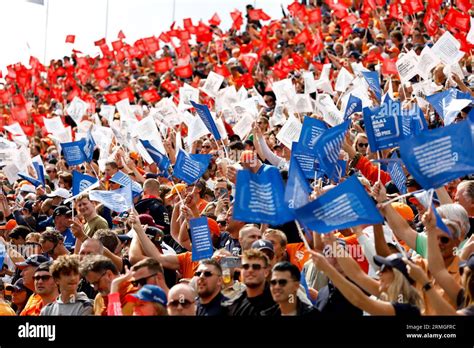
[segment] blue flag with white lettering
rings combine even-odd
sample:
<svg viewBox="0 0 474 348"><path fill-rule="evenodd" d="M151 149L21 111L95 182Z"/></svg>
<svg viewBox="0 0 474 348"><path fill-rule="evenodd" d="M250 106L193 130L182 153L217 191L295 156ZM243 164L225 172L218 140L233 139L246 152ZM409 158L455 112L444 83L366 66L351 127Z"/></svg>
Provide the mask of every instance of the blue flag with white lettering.
<svg viewBox="0 0 474 348"><path fill-rule="evenodd" d="M205 173L208 168L212 155L206 154L189 154L184 151L180 149L177 156L176 162L173 168L173 176L183 181L188 184L192 184L196 182Z"/></svg>
<svg viewBox="0 0 474 348"><path fill-rule="evenodd" d="M295 211L298 221L300 221L306 226L318 233L328 233L337 229L343 229L365 224L374 224L383 223L383 218L376 207L374 202L356 176L353 175L342 183L337 186L308 204L300 208Z"/></svg>
<svg viewBox="0 0 474 348"><path fill-rule="evenodd" d="M45 186L45 180L44 167L42 163L37 162L33 160L32 163L34 168L37 175L38 180L42 183L43 187Z"/></svg>
<svg viewBox="0 0 474 348"><path fill-rule="evenodd" d="M403 168L399 159L396 152L394 152L391 157L394 161L389 161L388 164L387 168L390 175L392 181L395 185L400 193L402 194L406 194L407 192L406 181L406 177L404 173Z"/></svg>
<svg viewBox="0 0 474 348"><path fill-rule="evenodd" d="M131 185L129 183L128 185L112 191L94 190L90 191L89 195L90 201L97 201L101 203L106 207L113 211L120 213L130 210L133 206L133 202Z"/></svg>
<svg viewBox="0 0 474 348"><path fill-rule="evenodd" d="M379 73L375 71L363 71L362 74L368 84L370 89L375 93L377 100L381 101L382 92L381 85L380 87L380 82Z"/></svg>
<svg viewBox="0 0 474 348"><path fill-rule="evenodd" d="M116 183L121 184L119 185L125 186L131 183L133 199L134 198L140 195L143 191L143 190L140 184L134 181L125 173L121 171L119 171L110 178L110 181Z"/></svg>
<svg viewBox="0 0 474 348"><path fill-rule="evenodd" d="M299 165L298 161L293 158L291 159L288 175L288 180L286 186L284 199L288 205L289 209L296 209L303 206L309 202L309 196L312 191L310 186L304 174Z"/></svg>
<svg viewBox="0 0 474 348"><path fill-rule="evenodd" d="M363 109L363 114L366 131L371 151L377 151L390 148L397 146L401 134L399 122L401 121L400 115L402 106L400 102L391 100L387 95L380 107L370 108L367 107Z"/></svg>
<svg viewBox="0 0 474 348"><path fill-rule="evenodd" d="M73 196L75 196L82 192L89 187L94 184L98 182L98 179L94 177L80 173L80 172L74 170L72 173L73 175L73 179L72 192Z"/></svg>
<svg viewBox="0 0 474 348"><path fill-rule="evenodd" d="M347 103L346 108L344 114L344 121L346 121L353 113L362 111L362 100L359 98L351 94Z"/></svg>
<svg viewBox="0 0 474 348"><path fill-rule="evenodd" d="M90 130L89 130L85 139L84 146L83 150L85 158L86 158L86 162L91 162L93 158L93 155L96 144L93 138Z"/></svg>
<svg viewBox="0 0 474 348"><path fill-rule="evenodd" d="M192 260L193 262L211 258L214 252L213 247L210 230L207 217L201 217L189 220L190 232L192 244Z"/></svg>
<svg viewBox="0 0 474 348"><path fill-rule="evenodd" d="M155 148L148 140L141 140L140 138L140 141L150 156L157 165L161 172L165 174L168 173L168 169L170 165L170 161L168 157Z"/></svg>
<svg viewBox="0 0 474 348"><path fill-rule="evenodd" d="M202 120L212 135L214 136L215 140L220 140L221 138L220 134L212 116L207 106L202 104L198 104L192 101L190 101L192 105L196 110L199 116Z"/></svg>
<svg viewBox="0 0 474 348"><path fill-rule="evenodd" d="M474 173L474 155L473 146L474 144L470 121L466 121L433 130L425 131L417 135L404 139L399 142L401 158L409 172L414 178L424 189L437 188L457 178Z"/></svg>
<svg viewBox="0 0 474 348"><path fill-rule="evenodd" d="M239 221L253 223L266 223L270 225L281 225L294 219L293 214L284 200L285 196L283 180L278 169L274 166L264 165L257 175L248 170L239 170L237 173L236 192L233 213L233 219Z"/></svg>
<svg viewBox="0 0 474 348"><path fill-rule="evenodd" d="M427 191L423 191L419 193L414 193L414 195L419 202L428 210L430 205L432 208L433 214L435 215L437 227L450 236L451 236L451 233L448 228L444 223L441 218L434 206L433 201L432 203L434 193L434 189L431 189Z"/></svg>
<svg viewBox="0 0 474 348"><path fill-rule="evenodd" d="M329 128L326 123L317 119L305 116L302 127L298 143L310 150L313 150L316 142L319 137Z"/></svg>
<svg viewBox="0 0 474 348"><path fill-rule="evenodd" d="M402 123L401 121L402 127L402 134L404 138L411 135L416 135L429 128L428 127L426 120L422 111L416 103L412 108L408 109L402 109L401 117Z"/></svg>
<svg viewBox="0 0 474 348"><path fill-rule="evenodd" d="M82 163L87 161L86 155L83 150L86 144L86 140L83 138L79 140L74 142L60 143L62 149L64 158L69 166L73 166L82 164Z"/></svg>
<svg viewBox="0 0 474 348"><path fill-rule="evenodd" d="M459 90L454 88L449 89L426 97L427 101L431 104L436 111L443 119L445 125L450 125L454 121L456 117L463 108L470 104L469 101L472 103L473 99L469 93L464 93ZM465 103L462 103L464 99Z"/></svg>
<svg viewBox="0 0 474 348"><path fill-rule="evenodd" d="M304 174L307 179L313 179L315 176L315 172L319 172L320 168L316 153L310 150L306 147L300 143L294 142L292 144L290 164L294 159L298 162L300 167Z"/></svg>
<svg viewBox="0 0 474 348"><path fill-rule="evenodd" d="M350 125L350 119L326 131L320 136L316 142L314 150L316 152L320 168L329 178L331 178L338 174L338 161L345 135Z"/></svg>

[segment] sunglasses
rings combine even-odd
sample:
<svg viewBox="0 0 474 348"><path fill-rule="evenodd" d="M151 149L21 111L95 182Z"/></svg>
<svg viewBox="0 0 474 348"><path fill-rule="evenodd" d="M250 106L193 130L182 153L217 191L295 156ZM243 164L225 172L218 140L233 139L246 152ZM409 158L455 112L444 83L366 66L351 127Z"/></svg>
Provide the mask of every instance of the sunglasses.
<svg viewBox="0 0 474 348"><path fill-rule="evenodd" d="M270 281L270 285L272 286L276 286L277 284L282 287L285 287L288 283L289 281L286 279L273 279Z"/></svg>
<svg viewBox="0 0 474 348"><path fill-rule="evenodd" d="M445 236L441 236L439 239L442 244L447 244L451 241L450 240L449 238Z"/></svg>
<svg viewBox="0 0 474 348"><path fill-rule="evenodd" d="M173 300L168 302L168 307L171 307L176 308L180 305L184 308L188 308L196 301L191 301L187 299L182 299L178 300Z"/></svg>
<svg viewBox="0 0 474 348"><path fill-rule="evenodd" d="M53 277L50 275L38 275L33 277L34 281L38 281L40 280L44 281L48 281L48 280Z"/></svg>
<svg viewBox="0 0 474 348"><path fill-rule="evenodd" d="M367 143L360 143L356 146L361 147L368 147L369 144Z"/></svg>
<svg viewBox="0 0 474 348"><path fill-rule="evenodd" d="M201 275L204 275L205 278L212 277L210 276L215 275L210 271L196 271L194 274L194 276L199 277L201 277Z"/></svg>
<svg viewBox="0 0 474 348"><path fill-rule="evenodd" d="M131 281L131 284L135 287L140 287L146 285L148 279L156 275L158 273L154 273L146 277L138 279Z"/></svg>
<svg viewBox="0 0 474 348"><path fill-rule="evenodd" d="M204 148L211 148L211 146L207 145L204 145L200 147Z"/></svg>
<svg viewBox="0 0 474 348"><path fill-rule="evenodd" d="M217 224L223 226L225 226L227 224L226 221L217 221Z"/></svg>
<svg viewBox="0 0 474 348"><path fill-rule="evenodd" d="M242 264L242 268L245 270L249 270L251 268L256 271L258 271L262 269L262 265L258 264Z"/></svg>

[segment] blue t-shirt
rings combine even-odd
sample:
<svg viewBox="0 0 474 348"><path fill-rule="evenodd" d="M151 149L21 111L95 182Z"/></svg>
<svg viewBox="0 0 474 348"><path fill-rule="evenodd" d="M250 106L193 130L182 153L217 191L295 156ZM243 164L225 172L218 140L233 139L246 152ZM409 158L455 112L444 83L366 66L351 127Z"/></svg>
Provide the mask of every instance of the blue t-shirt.
<svg viewBox="0 0 474 348"><path fill-rule="evenodd" d="M72 232L68 227L65 231L61 232L64 238L64 246L69 250L73 250L76 242L76 238L74 236Z"/></svg>

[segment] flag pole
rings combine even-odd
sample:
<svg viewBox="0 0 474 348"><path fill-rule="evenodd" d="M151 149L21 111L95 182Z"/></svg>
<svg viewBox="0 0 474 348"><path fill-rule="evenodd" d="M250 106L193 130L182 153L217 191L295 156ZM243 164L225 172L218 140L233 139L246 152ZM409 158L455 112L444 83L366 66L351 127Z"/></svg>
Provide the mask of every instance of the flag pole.
<svg viewBox="0 0 474 348"><path fill-rule="evenodd" d="M46 2L46 12L45 25L45 29L44 33L45 37L44 42L44 59L43 61L45 66L47 66L47 60L46 62L47 52L48 31L49 13L49 0L45 0Z"/></svg>
<svg viewBox="0 0 474 348"><path fill-rule="evenodd" d="M107 0L106 3L106 10L105 27L105 38L107 42L108 23L109 11L109 0Z"/></svg>

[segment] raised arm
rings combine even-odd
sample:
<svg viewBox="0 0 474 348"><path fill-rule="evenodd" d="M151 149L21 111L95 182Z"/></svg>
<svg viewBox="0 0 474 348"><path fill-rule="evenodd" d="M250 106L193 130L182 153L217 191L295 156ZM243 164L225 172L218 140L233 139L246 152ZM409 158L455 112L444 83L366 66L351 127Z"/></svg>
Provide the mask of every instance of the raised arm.
<svg viewBox="0 0 474 348"><path fill-rule="evenodd" d="M399 214L395 210L390 204L383 204L387 199L385 187L379 182L374 185L373 190L374 196L379 204L379 208L381 212L387 220L389 226L398 238L404 240L411 249L416 250L416 240L417 232L413 230L405 219Z"/></svg>

